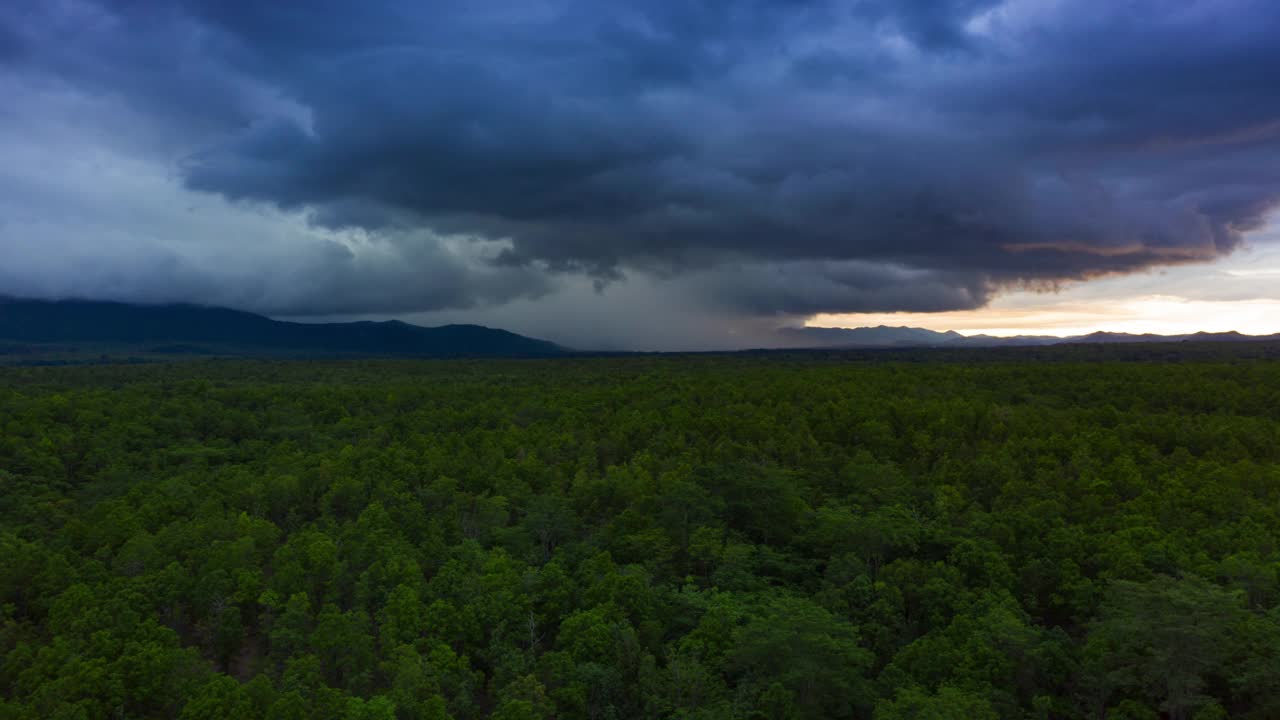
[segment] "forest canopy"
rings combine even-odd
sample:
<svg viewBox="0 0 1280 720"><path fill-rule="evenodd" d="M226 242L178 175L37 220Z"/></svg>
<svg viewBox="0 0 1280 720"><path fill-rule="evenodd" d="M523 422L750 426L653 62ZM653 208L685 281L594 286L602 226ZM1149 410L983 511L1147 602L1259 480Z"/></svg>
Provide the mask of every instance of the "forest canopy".
<svg viewBox="0 0 1280 720"><path fill-rule="evenodd" d="M847 362L837 357L704 356L498 361L275 362L236 360L0 370L0 719L107 718L410 720L672 718L1273 718L1280 714L1280 365L1264 360L1182 362Z"/></svg>

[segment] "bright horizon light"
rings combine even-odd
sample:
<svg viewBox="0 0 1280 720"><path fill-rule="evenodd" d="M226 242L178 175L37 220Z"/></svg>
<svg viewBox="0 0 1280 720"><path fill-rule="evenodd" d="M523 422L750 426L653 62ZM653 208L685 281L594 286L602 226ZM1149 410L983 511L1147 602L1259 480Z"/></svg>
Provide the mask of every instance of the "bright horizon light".
<svg viewBox="0 0 1280 720"><path fill-rule="evenodd" d="M817 327L911 326L970 335L982 334L996 336L1031 335L1074 336L1100 331L1131 333L1179 334L1235 331L1249 335L1280 334L1280 218L1273 221L1252 235L1250 247L1218 262L1169 268L1152 273L1106 278L1068 285L1056 292L1016 290L1000 294L987 306L971 310L931 313L886 313L826 314L815 316L806 324Z"/></svg>
<svg viewBox="0 0 1280 720"><path fill-rule="evenodd" d="M1008 290L998 294L988 305L975 309L932 313L910 312L820 314L808 319L805 326L846 328L884 326L916 327L940 332L953 331L963 335L1068 337L1100 332L1170 335L1231 332L1257 336L1280 334L1280 210L1273 211L1263 226L1248 233L1246 245L1231 255L1209 262L1155 268L1151 272L1107 277L1065 284L1058 291Z"/></svg>
<svg viewBox="0 0 1280 720"><path fill-rule="evenodd" d="M938 331L954 331L964 335L1012 336L1019 335L1075 336L1100 331L1140 334L1147 333L1170 335L1191 333L1236 331L1247 335L1266 335L1280 332L1280 300L1264 299L1229 301L1209 301L1157 295L1121 299L1073 302L1056 302L1040 307L1017 307L1021 292L998 298L989 306L978 310L937 313L901 313L822 315L816 317L807 324L818 327L854 327L884 325L920 327Z"/></svg>

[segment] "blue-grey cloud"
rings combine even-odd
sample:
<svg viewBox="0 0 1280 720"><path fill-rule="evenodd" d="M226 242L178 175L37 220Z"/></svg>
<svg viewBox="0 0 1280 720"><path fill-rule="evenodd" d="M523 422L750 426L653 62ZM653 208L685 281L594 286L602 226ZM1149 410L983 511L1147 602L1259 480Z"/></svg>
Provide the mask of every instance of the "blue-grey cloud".
<svg viewBox="0 0 1280 720"><path fill-rule="evenodd" d="M0 10L0 59L10 73L51 78L86 93L117 97L150 120L148 134L172 147L179 180L190 190L305 214L325 232L358 229L394 240L422 230L504 244L478 277L580 274L606 281L631 272L676 279L690 301L749 315L972 308L1006 287L1052 283L1212 259L1233 251L1280 200L1280 97L1273 74L1280 64L1280 8L1268 0L1105 0L801 0L693 1L535 0L480 2L255 3L214 0L110 2L60 0ZM350 312L436 309L476 301L460 282L451 292L373 304L366 293L350 293ZM311 309L332 314L341 296Z"/></svg>

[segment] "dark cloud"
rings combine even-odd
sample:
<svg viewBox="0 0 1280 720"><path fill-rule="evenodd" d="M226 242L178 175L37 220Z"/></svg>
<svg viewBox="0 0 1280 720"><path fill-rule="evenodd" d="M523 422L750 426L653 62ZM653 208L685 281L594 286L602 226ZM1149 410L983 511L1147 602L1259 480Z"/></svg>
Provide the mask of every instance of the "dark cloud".
<svg viewBox="0 0 1280 720"><path fill-rule="evenodd" d="M864 312L933 312L981 307L990 297L990 289L981 279L981 274L939 272L855 261L820 262L808 260L723 266L703 273L697 286L705 303L722 305L757 316L771 315L801 317L822 313L839 313L853 306Z"/></svg>
<svg viewBox="0 0 1280 720"><path fill-rule="evenodd" d="M296 316L343 314L354 312L388 315L442 308L469 309L541 297L555 289L546 274L527 269L478 266L429 237L356 242L308 236L306 232L265 252L249 243L209 249L219 238L206 238L201 247L185 248L118 238L108 244L84 244L74 235L48 225L32 229L24 223L11 232L41 236L41 242L9 248L0 271L0 286L10 295L50 299L71 297L157 303L196 301L215 305L247 308L273 315Z"/></svg>
<svg viewBox="0 0 1280 720"><path fill-rule="evenodd" d="M928 50L969 49L979 45L967 30L966 24L981 14L999 6L1001 0L873 0L849 4L855 14L876 24L879 28L899 34L917 46Z"/></svg>
<svg viewBox="0 0 1280 720"><path fill-rule="evenodd" d="M14 26L8 18L0 17L0 63L17 61L25 54L26 48L25 39L18 28Z"/></svg>
<svg viewBox="0 0 1280 720"><path fill-rule="evenodd" d="M439 308L537 295L552 287L543 274L582 274L605 282L632 273L679 281L688 300L733 313L764 316L850 311L934 311L979 307L1002 288L1058 282L1208 260L1233 251L1280 198L1279 8L1269 0L1049 2L1045 0L799 0L411 2L82 2L27 5L20 43L11 29L20 13L0 11L0 56L17 72L55 77L83 91L121 97L177 139L179 178L191 190L306 214L323 231L367 230L393 246L421 230L503 244L436 294L395 290L440 259L397 249L405 275L383 276L347 258L305 267L331 288L324 301L296 300L289 311L323 313ZM509 282L512 292L463 290L466 283ZM384 288L389 300L344 289ZM369 273L377 282L361 284L345 273Z"/></svg>

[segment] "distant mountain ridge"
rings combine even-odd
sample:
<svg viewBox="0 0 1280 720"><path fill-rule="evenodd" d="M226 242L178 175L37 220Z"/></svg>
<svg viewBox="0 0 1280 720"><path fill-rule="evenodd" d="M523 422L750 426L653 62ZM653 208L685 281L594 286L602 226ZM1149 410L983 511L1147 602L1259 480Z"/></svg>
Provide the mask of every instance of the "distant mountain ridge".
<svg viewBox="0 0 1280 720"><path fill-rule="evenodd" d="M1006 347L1075 344L1110 344L1164 342L1236 342L1280 340L1280 334L1254 336L1232 331L1218 333L1202 332L1175 335L1137 334L1099 331L1083 335L1062 337L1033 335L1002 337L983 335L964 336L954 331L942 332L904 326L894 327L881 325L876 327L840 328L812 327L792 327L779 330L779 334L791 347L832 349L851 348Z"/></svg>
<svg viewBox="0 0 1280 720"><path fill-rule="evenodd" d="M475 325L416 326L398 321L327 323L303 323L280 321L252 313L224 308L183 304L147 305L85 300L31 300L0 297L0 340L37 343L157 343L186 348L196 344L214 345L258 351L437 357L528 357L560 355L567 349L548 341L535 339L502 330Z"/></svg>
<svg viewBox="0 0 1280 720"><path fill-rule="evenodd" d="M301 323L275 320L261 315L227 308L182 304L149 305L87 300L30 300L0 296L0 354L28 351L21 344L92 344L145 346L146 352L170 355L235 354L285 354L430 357L546 357L578 352L550 342L480 325L419 326L393 320L381 322ZM778 329L774 346L796 349L875 349L1031 347L1076 344L1124 344L1168 342L1242 342L1280 339L1280 335L1252 336L1234 332L1167 335L1098 332L1072 337L1026 336L1000 337L943 332L910 326L851 328L795 327Z"/></svg>
<svg viewBox="0 0 1280 720"><path fill-rule="evenodd" d="M784 338L801 342L817 342L836 346L891 347L914 347L947 344L961 340L965 337L953 331L941 332L905 326L895 327L882 325L877 327L839 328L810 327L796 328L784 328L779 331Z"/></svg>

